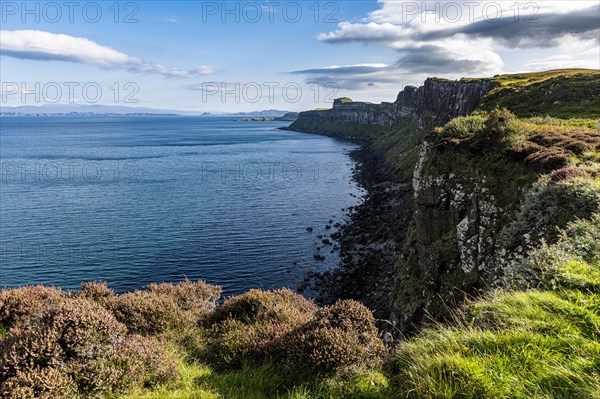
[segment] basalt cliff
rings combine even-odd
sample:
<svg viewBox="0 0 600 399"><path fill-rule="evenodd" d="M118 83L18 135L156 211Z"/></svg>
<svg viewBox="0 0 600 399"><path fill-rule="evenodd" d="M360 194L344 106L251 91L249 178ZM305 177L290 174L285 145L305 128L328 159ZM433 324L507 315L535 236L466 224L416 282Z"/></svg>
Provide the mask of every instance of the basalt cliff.
<svg viewBox="0 0 600 399"><path fill-rule="evenodd" d="M483 97L499 84L491 80L481 79L465 81L450 81L442 79L430 78L425 81L424 85L419 87L409 86L399 93L395 102L389 103L374 104L361 102L355 102L348 98L340 98L335 100L332 109L302 112L297 120L289 127L292 129L327 134L349 138L363 138L369 133L385 132L409 119L421 126L442 124L457 116L466 115L474 111L479 105ZM369 128L369 132L365 132L364 126Z"/></svg>

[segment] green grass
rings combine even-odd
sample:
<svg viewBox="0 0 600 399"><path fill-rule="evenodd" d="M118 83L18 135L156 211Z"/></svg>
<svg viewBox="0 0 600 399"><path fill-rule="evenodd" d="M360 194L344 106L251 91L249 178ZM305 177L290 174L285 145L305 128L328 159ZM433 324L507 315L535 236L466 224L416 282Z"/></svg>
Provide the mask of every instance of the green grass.
<svg viewBox="0 0 600 399"><path fill-rule="evenodd" d="M594 119L586 118L577 118L563 119L551 117L547 115L542 116L538 116L526 119L526 122L538 125L556 126L579 127L588 128L592 129L596 129L598 125L598 120Z"/></svg>
<svg viewBox="0 0 600 399"><path fill-rule="evenodd" d="M507 108L518 116L523 117L549 116L568 120L573 119L583 119L587 120L600 118L600 71L585 69L566 69L532 73L502 75L491 78L500 85L489 93L482 102L481 108L485 110L497 106ZM591 123L584 122L586 127Z"/></svg>
<svg viewBox="0 0 600 399"><path fill-rule="evenodd" d="M382 154L388 167L404 180L408 180L412 179L413 172L419 155L419 145L422 140L424 133L411 119L406 118L400 121L391 133L380 135L376 138L372 144L376 152Z"/></svg>
<svg viewBox="0 0 600 399"><path fill-rule="evenodd" d="M343 376L324 378L311 381L297 382L271 365L267 365L259 367L246 367L239 371L221 372L215 372L210 367L196 363L182 363L180 367L181 381L173 386L166 386L153 390L140 390L121 397L118 399L262 399L267 398L290 399L384 399L389 392L389 379L379 370L368 370L356 371Z"/></svg>
<svg viewBox="0 0 600 399"><path fill-rule="evenodd" d="M393 376L391 380L396 392L410 398L598 398L600 394L600 227L600 216L596 215L592 220L573 222L556 245L543 247L537 254L538 264L543 289L507 291L499 290L467 306L458 316L454 327L436 326L424 330L420 336L401 345L392 362Z"/></svg>
<svg viewBox="0 0 600 399"><path fill-rule="evenodd" d="M538 83L551 79L579 76L584 75L594 75L599 73L598 70L579 68L575 68L571 69L559 69L536 72L511 74L499 75L492 77L493 80L505 86L526 86L531 84Z"/></svg>

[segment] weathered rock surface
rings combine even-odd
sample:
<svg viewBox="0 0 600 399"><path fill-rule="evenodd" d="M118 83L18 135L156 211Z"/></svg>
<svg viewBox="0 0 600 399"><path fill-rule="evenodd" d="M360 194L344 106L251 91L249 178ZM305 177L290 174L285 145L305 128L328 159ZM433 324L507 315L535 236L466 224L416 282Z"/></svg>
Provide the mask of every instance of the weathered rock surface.
<svg viewBox="0 0 600 399"><path fill-rule="evenodd" d="M360 102L353 102L348 99L335 99L332 109L301 112L298 118L288 129L294 130L307 131L355 139L372 137L373 134L386 131L400 123L405 118L410 118L420 126L429 125L440 125L457 116L470 114L479 105L484 95L498 85L490 80L482 79L463 81L450 81L433 78L428 78L422 87L407 86L398 96L394 103L387 103L375 104Z"/></svg>

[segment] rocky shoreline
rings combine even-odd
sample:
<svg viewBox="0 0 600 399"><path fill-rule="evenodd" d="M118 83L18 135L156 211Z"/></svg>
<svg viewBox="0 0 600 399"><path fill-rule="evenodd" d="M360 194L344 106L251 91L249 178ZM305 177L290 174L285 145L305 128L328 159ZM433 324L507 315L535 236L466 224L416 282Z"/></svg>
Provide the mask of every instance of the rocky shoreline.
<svg viewBox="0 0 600 399"><path fill-rule="evenodd" d="M368 144L364 143L349 154L355 163L354 178L367 192L366 199L349 213L350 221L341 227L339 231L331 234L331 238L339 245L341 263L336 269L322 273L309 272L303 285L314 285L318 291L317 303L324 305L332 303L339 299L354 299L360 301L372 310L376 318L382 320L382 328L390 317L392 293L395 285L396 262L401 250L412 215L413 207L413 193L411 183L401 181L389 170L381 156Z"/></svg>

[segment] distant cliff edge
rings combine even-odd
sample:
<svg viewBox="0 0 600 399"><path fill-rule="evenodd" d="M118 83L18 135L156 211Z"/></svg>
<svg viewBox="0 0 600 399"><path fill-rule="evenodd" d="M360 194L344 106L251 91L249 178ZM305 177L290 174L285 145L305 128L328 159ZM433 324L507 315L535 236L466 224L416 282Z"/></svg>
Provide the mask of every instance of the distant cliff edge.
<svg viewBox="0 0 600 399"><path fill-rule="evenodd" d="M467 115L476 109L484 96L500 84L488 79L480 79L453 81L434 78L430 78L425 81L424 85L419 87L409 86L400 92L395 102L389 103L374 104L362 102L355 102L348 98L341 98L334 101L332 109L316 110L301 112L296 120L288 129L294 130L312 132L357 139L371 138L381 132L387 131L408 118L420 126L434 124L442 124L458 116Z"/></svg>

